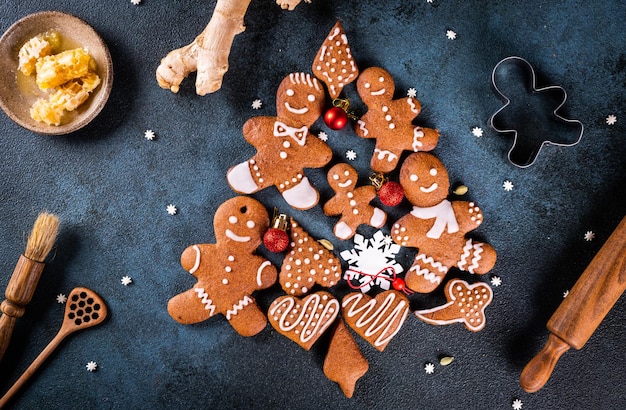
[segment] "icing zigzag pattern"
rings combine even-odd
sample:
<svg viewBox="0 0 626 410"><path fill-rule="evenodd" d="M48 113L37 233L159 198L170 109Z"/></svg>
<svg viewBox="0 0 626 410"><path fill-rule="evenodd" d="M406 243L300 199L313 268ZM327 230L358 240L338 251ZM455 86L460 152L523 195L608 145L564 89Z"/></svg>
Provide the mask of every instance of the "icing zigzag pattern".
<svg viewBox="0 0 626 410"><path fill-rule="evenodd" d="M233 309L231 309L227 310L226 314L226 318L229 320L246 306L252 302L254 301L247 295L242 299L237 303L238 304L233 305Z"/></svg>
<svg viewBox="0 0 626 410"><path fill-rule="evenodd" d="M475 269L479 268L479 264L481 259L481 253L483 252L483 248L482 243L473 244L472 239L468 239L463 249L463 253L460 260L457 265L460 269L464 270L472 274L474 274ZM473 255L471 264L467 265L468 258Z"/></svg>
<svg viewBox="0 0 626 410"><path fill-rule="evenodd" d="M215 306L212 301L209 297L204 288L194 288L194 290L197 294L198 298L200 298L202 303L205 305L205 310L210 310L210 314L213 315L215 310Z"/></svg>

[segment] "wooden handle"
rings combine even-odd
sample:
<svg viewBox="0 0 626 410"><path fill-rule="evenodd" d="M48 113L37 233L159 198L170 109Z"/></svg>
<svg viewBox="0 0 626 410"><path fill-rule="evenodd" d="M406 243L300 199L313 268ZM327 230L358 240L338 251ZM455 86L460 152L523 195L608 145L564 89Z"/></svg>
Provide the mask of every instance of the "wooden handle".
<svg viewBox="0 0 626 410"><path fill-rule="evenodd" d="M30 378L50 355L67 335L67 332L59 332L55 337L38 356L0 400L0 409L4 408L9 401Z"/></svg>
<svg viewBox="0 0 626 410"><path fill-rule="evenodd" d="M0 318L0 361L1 361L8 347L11 337L16 320L17 317L4 314Z"/></svg>
<svg viewBox="0 0 626 410"><path fill-rule="evenodd" d="M534 393L543 387L548 380L558 360L570 347L567 343L554 334L550 334L547 342L543 349L529 362L523 370L520 377L520 385L527 393Z"/></svg>

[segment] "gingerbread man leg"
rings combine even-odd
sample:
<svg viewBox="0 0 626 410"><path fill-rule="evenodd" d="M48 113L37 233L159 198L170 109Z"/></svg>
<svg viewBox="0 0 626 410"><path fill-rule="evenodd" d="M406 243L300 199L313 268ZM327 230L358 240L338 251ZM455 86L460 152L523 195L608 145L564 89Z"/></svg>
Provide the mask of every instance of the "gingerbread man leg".
<svg viewBox="0 0 626 410"><path fill-rule="evenodd" d="M414 291L421 293L429 293L433 291L441 284L449 269L448 267L435 259L422 253L418 252L412 266L407 273L405 279L407 286Z"/></svg>
<svg viewBox="0 0 626 410"><path fill-rule="evenodd" d="M226 317L235 330L242 336L253 336L262 331L265 327L267 322L266 317L255 302L250 297L246 296L242 299L230 309L225 312Z"/></svg>

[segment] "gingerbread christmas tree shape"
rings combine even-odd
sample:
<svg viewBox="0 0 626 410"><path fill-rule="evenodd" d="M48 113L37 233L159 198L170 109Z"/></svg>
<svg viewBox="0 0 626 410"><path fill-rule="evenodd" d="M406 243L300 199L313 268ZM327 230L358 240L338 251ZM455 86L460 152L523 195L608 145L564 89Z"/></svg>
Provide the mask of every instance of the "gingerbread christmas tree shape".
<svg viewBox="0 0 626 410"><path fill-rule="evenodd" d="M316 283L324 287L332 287L340 280L342 272L340 263L334 254L315 240L292 218L290 227L291 237L290 250L283 263L279 276L279 281L283 289L290 295L299 296L308 293Z"/></svg>
<svg viewBox="0 0 626 410"><path fill-rule="evenodd" d="M337 22L330 32L323 43L316 56L312 66L312 71L316 77L326 84L330 95L334 99L339 96L344 86L352 82L358 77L359 71L351 52L350 46L345 32L340 22Z"/></svg>

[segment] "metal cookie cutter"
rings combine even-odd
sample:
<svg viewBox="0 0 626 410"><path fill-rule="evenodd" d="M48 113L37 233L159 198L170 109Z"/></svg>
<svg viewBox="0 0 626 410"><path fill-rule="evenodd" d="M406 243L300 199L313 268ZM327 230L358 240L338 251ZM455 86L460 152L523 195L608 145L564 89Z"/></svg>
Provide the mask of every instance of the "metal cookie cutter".
<svg viewBox="0 0 626 410"><path fill-rule="evenodd" d="M557 113L567 100L567 94L564 88L557 86L549 86L541 88L536 87L536 74L530 63L521 57L511 56L504 59L497 63L492 72L491 78L492 84L496 91L504 100L505 104L492 115L489 121L492 128L499 133L514 134L514 140L512 146L507 155L508 159L513 165L523 168L533 165L542 148L547 145L566 147L578 144L583 136L584 126L579 120L565 118ZM573 140L568 140L562 136L571 133L571 128L576 128L577 139Z"/></svg>

